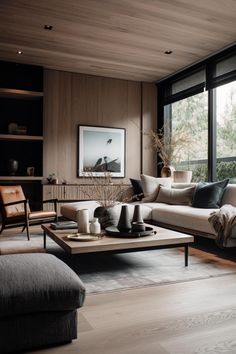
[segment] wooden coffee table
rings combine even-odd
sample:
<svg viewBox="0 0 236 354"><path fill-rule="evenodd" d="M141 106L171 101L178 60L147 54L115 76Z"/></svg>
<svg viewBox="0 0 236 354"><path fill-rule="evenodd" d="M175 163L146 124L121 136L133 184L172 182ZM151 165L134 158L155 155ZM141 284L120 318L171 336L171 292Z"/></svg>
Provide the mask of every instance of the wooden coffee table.
<svg viewBox="0 0 236 354"><path fill-rule="evenodd" d="M76 232L73 230L53 230L50 226L50 224L46 224L41 226L44 232L44 248L46 248L46 236L48 236L64 249L67 252L71 254L80 254L100 252L111 252L115 253L139 251L157 249L181 247L185 249L184 255L185 261L185 266L188 266L188 247L190 243L194 242L194 238L193 236L147 224L145 225L153 227L156 232L156 235L134 238L119 238L106 235L96 241L84 242L74 241L67 238L68 235Z"/></svg>

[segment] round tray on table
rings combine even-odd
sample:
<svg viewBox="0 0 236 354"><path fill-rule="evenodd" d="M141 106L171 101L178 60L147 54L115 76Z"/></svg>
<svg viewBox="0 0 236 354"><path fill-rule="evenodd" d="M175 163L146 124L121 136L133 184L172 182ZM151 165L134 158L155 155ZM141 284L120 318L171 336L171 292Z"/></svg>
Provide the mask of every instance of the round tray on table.
<svg viewBox="0 0 236 354"><path fill-rule="evenodd" d="M146 226L144 231L134 231L130 230L129 232L120 232L115 226L111 226L106 228L105 227L106 235L110 236L119 237L130 238L134 238L148 236L155 234L156 234L156 231L151 227Z"/></svg>

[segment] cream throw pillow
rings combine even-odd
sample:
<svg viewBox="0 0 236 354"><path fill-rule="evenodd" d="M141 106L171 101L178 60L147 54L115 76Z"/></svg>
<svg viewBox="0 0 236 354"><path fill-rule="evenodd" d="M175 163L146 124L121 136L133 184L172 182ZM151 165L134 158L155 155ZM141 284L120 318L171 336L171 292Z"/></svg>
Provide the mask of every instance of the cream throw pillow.
<svg viewBox="0 0 236 354"><path fill-rule="evenodd" d="M160 185L159 192L155 201L155 202L159 203L163 203L175 205L191 205L192 203L193 194L195 190L195 186L187 188L182 189L166 188Z"/></svg>
<svg viewBox="0 0 236 354"><path fill-rule="evenodd" d="M168 188L171 188L171 182L172 182L171 178L158 178L142 174L141 177L141 182L143 190L144 196L144 197L142 200L142 202L151 202L155 200L159 191L159 187L160 185L164 186Z"/></svg>

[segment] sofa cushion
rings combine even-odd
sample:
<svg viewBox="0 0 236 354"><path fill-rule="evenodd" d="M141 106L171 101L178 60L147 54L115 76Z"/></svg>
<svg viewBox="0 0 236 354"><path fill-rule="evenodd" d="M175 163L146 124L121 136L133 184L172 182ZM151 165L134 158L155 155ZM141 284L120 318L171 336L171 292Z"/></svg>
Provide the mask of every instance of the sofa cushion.
<svg viewBox="0 0 236 354"><path fill-rule="evenodd" d="M142 188L143 188L144 198L141 200L144 202L150 202L155 200L157 196L159 190L159 186L161 185L167 187L167 188L171 188L171 178L158 178L142 174L141 176Z"/></svg>
<svg viewBox="0 0 236 354"><path fill-rule="evenodd" d="M61 206L61 207L60 211L63 216L70 220L77 222L77 218L78 210L83 209L88 209L89 211L89 221L93 221L92 220L94 216L94 210L101 205L99 204L101 203L94 201L80 201L82 202L77 202L67 203Z"/></svg>
<svg viewBox="0 0 236 354"><path fill-rule="evenodd" d="M141 200L144 197L143 190L141 182L141 180L137 180L137 179L130 178L130 181L132 185L134 195L136 196L137 200Z"/></svg>
<svg viewBox="0 0 236 354"><path fill-rule="evenodd" d="M193 198L192 206L198 208L204 208L208 209L211 208L215 209L216 208L220 208L224 192L227 185L229 181L229 179L225 179L225 180L217 182L210 183L202 182L198 183Z"/></svg>
<svg viewBox="0 0 236 354"><path fill-rule="evenodd" d="M224 192L222 200L222 205L227 204L228 204L232 205L236 207L236 184L228 184Z"/></svg>
<svg viewBox="0 0 236 354"><path fill-rule="evenodd" d="M39 253L41 254L30 254L8 255L0 256L0 277L1 281L0 292L0 317L13 316L21 314L49 311L65 311L74 309L82 306L85 296L85 288L77 275L64 263L52 255Z"/></svg>
<svg viewBox="0 0 236 354"><path fill-rule="evenodd" d="M193 194L195 190L195 186L189 188L179 189L172 188L168 188L161 186L160 187L156 200L157 203L163 203L177 205L191 205L192 201Z"/></svg>
<svg viewBox="0 0 236 354"><path fill-rule="evenodd" d="M152 220L157 222L161 222L167 224L184 228L197 231L200 233L202 232L210 234L213 236L217 235L208 221L210 214L214 209L194 208L190 206L181 205L169 205L161 203L152 203L156 205L152 210Z"/></svg>

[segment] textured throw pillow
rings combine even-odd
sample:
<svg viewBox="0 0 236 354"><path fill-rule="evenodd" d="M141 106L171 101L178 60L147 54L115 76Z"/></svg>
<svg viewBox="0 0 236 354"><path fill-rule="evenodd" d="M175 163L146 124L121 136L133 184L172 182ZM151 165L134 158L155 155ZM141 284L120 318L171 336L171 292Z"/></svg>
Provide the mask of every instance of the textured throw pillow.
<svg viewBox="0 0 236 354"><path fill-rule="evenodd" d="M187 188L179 189L172 188L168 188L161 186L160 187L159 192L155 201L155 202L176 205L190 205L192 204L192 200L193 194L195 190L195 186Z"/></svg>
<svg viewBox="0 0 236 354"><path fill-rule="evenodd" d="M142 200L142 202L151 202L155 200L159 191L159 187L160 185L164 186L168 188L171 188L171 178L158 178L142 174L141 176L141 180L144 196L144 197Z"/></svg>
<svg viewBox="0 0 236 354"><path fill-rule="evenodd" d="M225 180L217 182L209 183L200 182L197 186L195 192L193 196L193 199L192 206L198 208L206 208L213 209L220 208L221 204L221 203L225 189L229 181L229 179L225 179Z"/></svg>
<svg viewBox="0 0 236 354"><path fill-rule="evenodd" d="M144 197L143 190L141 182L141 180L134 179L130 178L130 181L132 185L134 196L136 196L136 200L140 200Z"/></svg>

